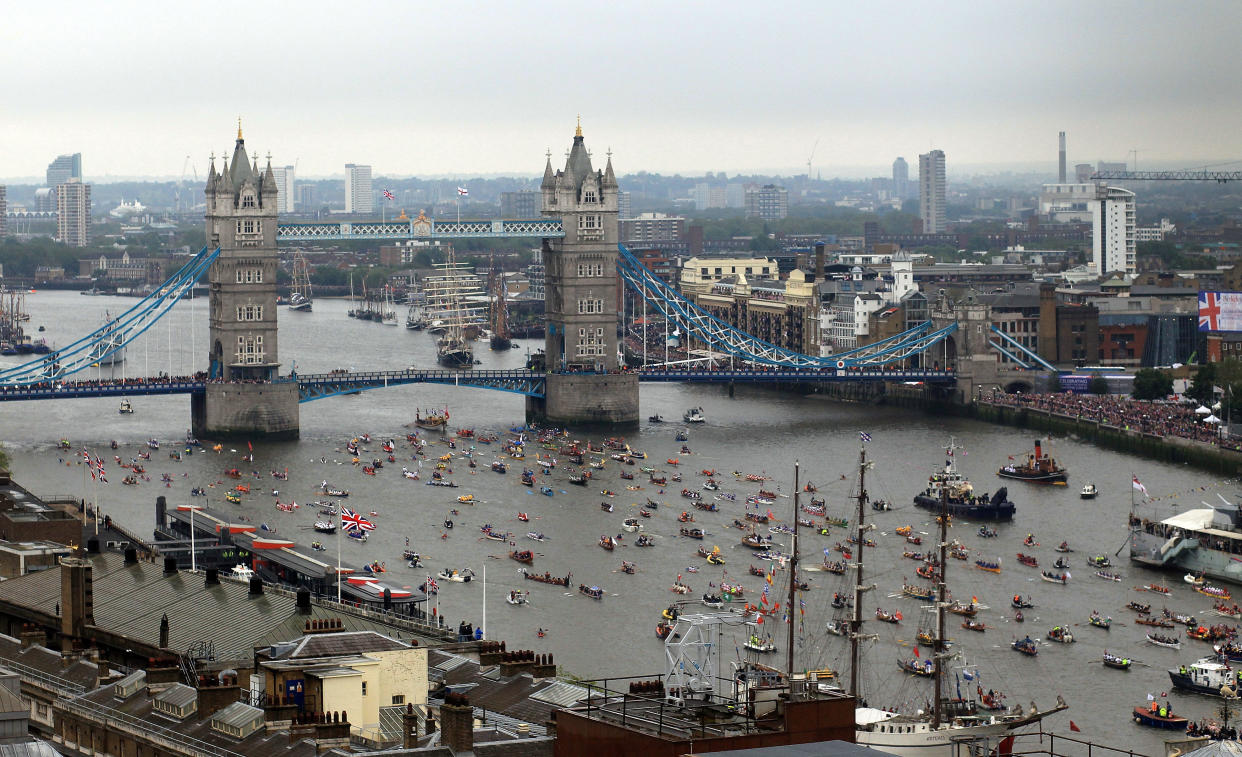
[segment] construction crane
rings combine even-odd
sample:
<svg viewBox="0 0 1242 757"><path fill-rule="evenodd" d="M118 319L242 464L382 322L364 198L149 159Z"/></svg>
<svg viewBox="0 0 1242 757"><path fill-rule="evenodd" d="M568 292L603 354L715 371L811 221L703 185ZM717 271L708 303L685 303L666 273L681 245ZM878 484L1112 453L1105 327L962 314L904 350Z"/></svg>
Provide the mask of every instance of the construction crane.
<svg viewBox="0 0 1242 757"><path fill-rule="evenodd" d="M184 160L181 175L176 185L175 202L178 213L184 212L185 209L182 204L182 192L186 189L185 184L185 180L187 168L193 171L195 186L198 182L196 166L193 164L191 156L187 155Z"/></svg>
<svg viewBox="0 0 1242 757"><path fill-rule="evenodd" d="M1242 180L1242 171L1176 170L1178 171L1098 171L1091 176L1091 180L1138 181L1215 181L1219 183Z"/></svg>
<svg viewBox="0 0 1242 757"><path fill-rule="evenodd" d="M812 180L812 161L819 142L819 138L817 138L814 143L810 154L807 160L807 180L808 182Z"/></svg>

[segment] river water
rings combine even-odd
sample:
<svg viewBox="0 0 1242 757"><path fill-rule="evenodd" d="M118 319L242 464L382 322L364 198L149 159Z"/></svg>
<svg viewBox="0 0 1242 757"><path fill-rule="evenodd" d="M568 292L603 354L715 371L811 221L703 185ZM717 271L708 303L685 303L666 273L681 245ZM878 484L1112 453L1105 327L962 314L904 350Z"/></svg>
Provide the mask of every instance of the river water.
<svg viewBox="0 0 1242 757"><path fill-rule="evenodd" d="M923 584L902 552L930 547L908 545L893 529L906 524L922 535L933 532L929 516L907 504L944 457L950 435L962 446L957 463L982 492L1000 487L995 469L1030 449L1032 433L902 409L846 404L764 388L739 386L734 397L718 386L654 384L642 387L642 413L678 421L686 407L702 406L708 422L690 429L690 454L680 453L676 423L643 423L625 438L665 475L680 471L686 481L661 491L636 470L610 460L589 488L570 486L564 465L550 475L550 498L519 484L520 461L504 476L487 469L500 445L478 445L476 471L458 456L451 463L458 490L427 486L400 476L401 465L416 467L404 438L417 409L449 408L452 427L502 433L523 423L523 397L494 391L418 385L371 391L302 404L299 442L255 444L253 465L238 463L244 444L170 461L164 446L146 465L151 480L137 486L83 484L82 470L54 448L62 437L107 459L135 457L148 439L181 440L190 422L188 397L133 397L134 414L119 415L115 399L0 404L0 435L18 481L37 493L82 493L139 535L150 535L156 495L187 503L190 488L220 482L227 468L256 469L261 475L241 505L226 504L223 485L213 488L208 504L272 524L282 536L307 544L316 510L275 511L269 489L279 487L282 500L311 501L322 479L352 491L348 506L378 513L369 544L344 544L347 562L385 561L390 581L413 587L444 566L486 571L486 633L515 647L553 653L565 672L584 677L661 673L665 652L653 633L661 610L680 597L669 590L679 575L695 600L721 579L743 584L754 602L765 583L746 570L763 564L738 543L743 533L729 526L761 485L736 479L732 472L770 475L762 487L792 494L794 460L827 500L830 514L851 517L861 430L870 434L868 486L871 496L896 503L893 512L867 512L879 548L867 551L867 579L878 587L863 600L866 619L879 607L904 613L901 624L867 623L879 641L865 647L865 695L874 706L917 707L930 698L931 683L897 671L896 659L911 656L915 630L932 622L920 601L895 597L904 581ZM961 667L977 672L982 688L1004 691L1011 703L1051 705L1060 693L1072 707L1047 726L1065 732L1071 718L1088 738L1157 755L1159 734L1131 724L1129 708L1170 690L1166 669L1210 652L1205 643L1186 639L1181 652L1149 646L1125 605L1133 599L1204 617L1210 603L1173 575L1161 576L1115 558L1123 582L1099 580L1085 562L1087 554L1114 554L1124 543L1134 474L1158 501L1139 507L1140 515L1165 517L1236 488L1199 470L1119 454L1068 438L1053 438L1050 449L1072 471L1068 488L1009 483L1017 517L992 540L977 536L977 524L957 523L951 533L971 548L971 562L950 561L949 580L955 597L983 602L984 634L960 629L958 616L948 616ZM338 368L387 369L435 366L429 335L347 318L347 302L320 299L313 313L281 312L281 358L305 374ZM184 373L205 367L207 312L202 300L182 303L129 350L123 370L129 374ZM813 571L797 628L796 667L841 669L849 663L845 641L823 632L834 591L848 591L845 578ZM51 292L29 295L30 330L45 324L49 343L65 344L136 301ZM521 579L503 544L479 539L483 523L516 533L515 545L538 553L533 568L606 589L603 601ZM450 622L484 623L484 587L479 582L443 583L434 603ZM596 546L601 534L621 534L621 524L648 496L664 504L642 524L658 545L650 550L625 545L610 554ZM351 464L344 443L363 432L375 439L364 459L380 456L378 440L396 438L398 460L372 477ZM678 495L683 485L699 491L702 469L718 470L723 491L737 494L716 513L695 511ZM1074 548L1069 586L1051 585L1014 559L1017 552L1033 553L1049 568L1063 539ZM1019 655L1008 646L1016 636L1043 636L1057 623L1072 627L1077 644L1043 644L1036 659ZM519 368L534 341L497 355L479 343L480 367ZM1169 692L1175 711L1200 718L1213 712L1217 700ZM847 533L836 528L831 535L802 538L803 562L813 564ZM676 514L690 509L708 536L702 543L679 537ZM1102 667L1104 649L1139 660L1128 673ZM1008 599L1018 593L1034 598L1024 623L1014 622ZM409 570L400 559L406 540L425 555L426 568ZM784 665L786 625L769 621L779 650L766 661ZM711 568L694 552L718 544L728 564ZM770 600L786 609L786 571L778 571ZM972 569L974 557L1002 560L1000 575ZM1164 579L1173 592L1167 599L1134 588ZM1087 626L1092 609L1114 617L1111 631ZM771 509L785 523L792 518L792 499L783 495ZM529 606L510 606L503 599L518 588L531 591ZM1077 491L1087 479L1100 486L1099 499L1080 501ZM429 446L423 474L448 447L442 442ZM600 442L601 430L575 429L573 437ZM450 532L441 523L454 506L461 510ZM633 576L617 571L623 558L639 565ZM274 481L267 472L288 468L289 481ZM548 535L544 544L523 538L531 530ZM740 656L740 632L724 657ZM460 494L474 494L474 505L456 504ZM1030 532L1043 546L1022 547ZM169 488L158 481L164 472L175 477ZM622 469L636 472L634 481L619 479Z"/></svg>

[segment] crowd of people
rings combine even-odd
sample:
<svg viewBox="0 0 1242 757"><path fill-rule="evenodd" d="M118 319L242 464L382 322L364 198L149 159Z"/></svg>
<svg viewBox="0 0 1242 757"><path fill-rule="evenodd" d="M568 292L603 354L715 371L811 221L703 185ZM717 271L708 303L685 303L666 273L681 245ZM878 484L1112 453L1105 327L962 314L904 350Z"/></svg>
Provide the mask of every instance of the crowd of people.
<svg viewBox="0 0 1242 757"><path fill-rule="evenodd" d="M1196 406L1178 403L1155 402L1136 400L1128 396L1081 394L1066 392L1051 394L1008 394L1001 391L982 396L982 401L996 405L1021 408L1029 408L1099 423L1129 431L1134 431L1164 437L1177 437L1214 445L1233 450L1242 450L1242 441L1221 434L1219 425L1205 422L1202 416L1195 413Z"/></svg>
<svg viewBox="0 0 1242 757"><path fill-rule="evenodd" d="M102 378L91 379L46 381L15 385L0 384L0 394L23 393L33 390L68 390L98 388L159 386L209 381L207 372L202 371L191 375L173 376L162 374L152 377Z"/></svg>

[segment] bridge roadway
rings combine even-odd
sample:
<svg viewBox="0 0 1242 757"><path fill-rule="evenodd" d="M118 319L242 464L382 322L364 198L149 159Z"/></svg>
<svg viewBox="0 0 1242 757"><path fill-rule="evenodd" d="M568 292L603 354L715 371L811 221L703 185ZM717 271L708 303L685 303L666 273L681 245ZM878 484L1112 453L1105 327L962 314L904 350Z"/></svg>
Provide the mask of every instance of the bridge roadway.
<svg viewBox="0 0 1242 757"><path fill-rule="evenodd" d="M343 372L285 376L278 381L298 383L300 402L392 386L425 383L497 390L531 396L543 396L545 374L522 370L470 370L464 371L407 369L391 371ZM773 368L732 370L652 369L639 370L640 382L724 383L802 383L876 381L951 384L957 380L953 371L884 369L806 370ZM208 383L203 377L167 378L45 383L16 386L0 386L0 402L100 397L114 397L203 393Z"/></svg>

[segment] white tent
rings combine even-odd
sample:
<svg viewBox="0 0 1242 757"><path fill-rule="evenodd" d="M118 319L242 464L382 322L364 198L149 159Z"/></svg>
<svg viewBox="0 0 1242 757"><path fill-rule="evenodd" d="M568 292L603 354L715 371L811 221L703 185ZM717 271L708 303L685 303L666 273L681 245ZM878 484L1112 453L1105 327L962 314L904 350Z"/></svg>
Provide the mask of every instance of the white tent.
<svg viewBox="0 0 1242 757"><path fill-rule="evenodd" d="M1220 418L1213 414L1212 414L1202 419L1205 423L1214 424L1218 424L1222 422Z"/></svg>
<svg viewBox="0 0 1242 757"><path fill-rule="evenodd" d="M1205 406L1200 405L1194 412L1198 415L1207 415L1211 414L1211 410Z"/></svg>
<svg viewBox="0 0 1242 757"><path fill-rule="evenodd" d="M1220 411L1222 408L1222 404L1218 401L1211 406L1211 409L1215 411Z"/></svg>

